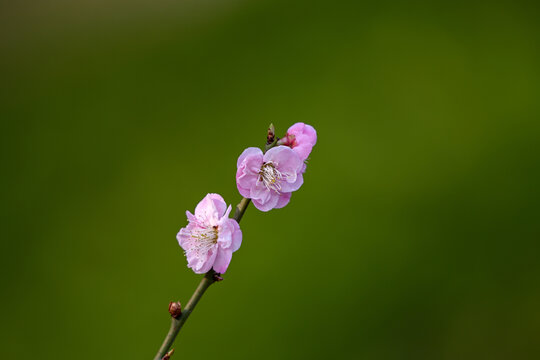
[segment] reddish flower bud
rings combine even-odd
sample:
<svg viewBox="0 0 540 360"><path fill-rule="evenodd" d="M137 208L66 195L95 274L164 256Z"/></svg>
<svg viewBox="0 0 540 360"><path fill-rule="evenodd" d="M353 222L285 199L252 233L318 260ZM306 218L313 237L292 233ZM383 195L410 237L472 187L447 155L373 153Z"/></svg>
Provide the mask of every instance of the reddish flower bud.
<svg viewBox="0 0 540 360"><path fill-rule="evenodd" d="M213 280L216 282L222 281L223 280L223 276L222 278L219 274L215 273L213 276Z"/></svg>
<svg viewBox="0 0 540 360"><path fill-rule="evenodd" d="M181 303L179 302L170 302L169 307L169 312L173 318L178 319L181 315L182 314L181 307Z"/></svg>

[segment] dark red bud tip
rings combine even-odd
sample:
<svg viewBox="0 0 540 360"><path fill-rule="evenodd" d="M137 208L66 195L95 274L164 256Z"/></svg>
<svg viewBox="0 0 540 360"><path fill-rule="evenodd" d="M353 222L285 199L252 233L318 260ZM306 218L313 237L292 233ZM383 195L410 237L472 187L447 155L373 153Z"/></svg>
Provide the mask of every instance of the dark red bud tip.
<svg viewBox="0 0 540 360"><path fill-rule="evenodd" d="M275 129L273 124L270 124L269 129L268 127L267 138L267 144L269 145L273 143L274 143L275 139Z"/></svg>
<svg viewBox="0 0 540 360"><path fill-rule="evenodd" d="M171 350L165 354L165 356L161 359L164 360L169 360L172 355L173 355L174 351L174 349Z"/></svg>
<svg viewBox="0 0 540 360"><path fill-rule="evenodd" d="M213 280L216 282L222 281L223 279L224 278L220 276L220 275L216 273L216 274L213 275Z"/></svg>
<svg viewBox="0 0 540 360"><path fill-rule="evenodd" d="M179 302L170 302L169 307L169 312L173 318L178 319L181 315L182 314L181 307L181 303Z"/></svg>

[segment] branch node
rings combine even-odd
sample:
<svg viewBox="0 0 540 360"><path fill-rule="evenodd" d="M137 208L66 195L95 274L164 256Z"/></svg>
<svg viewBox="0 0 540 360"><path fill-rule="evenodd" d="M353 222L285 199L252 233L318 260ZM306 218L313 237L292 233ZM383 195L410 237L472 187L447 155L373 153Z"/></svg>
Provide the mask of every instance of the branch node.
<svg viewBox="0 0 540 360"><path fill-rule="evenodd" d="M163 360L169 360L170 358L173 354L175 350L174 348L172 349L168 352L165 355L162 359Z"/></svg>

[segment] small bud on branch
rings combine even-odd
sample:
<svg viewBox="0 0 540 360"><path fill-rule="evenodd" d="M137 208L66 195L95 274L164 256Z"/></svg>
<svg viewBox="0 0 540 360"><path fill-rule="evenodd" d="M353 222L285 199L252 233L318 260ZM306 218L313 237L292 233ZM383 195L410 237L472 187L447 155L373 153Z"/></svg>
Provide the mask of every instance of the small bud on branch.
<svg viewBox="0 0 540 360"><path fill-rule="evenodd" d="M275 146L279 138L275 136L275 129L273 124L270 124L268 129L267 132L267 141L265 147L265 151L266 151Z"/></svg>
<svg viewBox="0 0 540 360"><path fill-rule="evenodd" d="M178 302L170 302L169 307L169 312L173 318L177 319L181 316L182 312L181 308L181 304L178 300Z"/></svg>
<svg viewBox="0 0 540 360"><path fill-rule="evenodd" d="M267 145L268 145L272 144L275 140L275 128L273 124L270 124L267 133Z"/></svg>

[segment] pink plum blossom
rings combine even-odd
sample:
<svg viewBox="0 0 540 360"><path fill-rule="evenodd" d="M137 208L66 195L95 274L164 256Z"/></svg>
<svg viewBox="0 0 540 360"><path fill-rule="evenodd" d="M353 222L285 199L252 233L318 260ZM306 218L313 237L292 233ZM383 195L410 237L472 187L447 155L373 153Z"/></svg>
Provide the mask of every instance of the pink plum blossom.
<svg viewBox="0 0 540 360"><path fill-rule="evenodd" d="M285 146L278 146L270 149L264 154L259 148L251 147L246 149L238 158L236 180L238 189L241 195L252 200L256 208L262 211L268 211L275 208L281 208L288 204L292 192L298 190L301 186L303 182L302 169L304 164L298 154L289 147Z"/></svg>
<svg viewBox="0 0 540 360"><path fill-rule="evenodd" d="M232 257L232 253L239 249L242 241L242 233L236 220L228 218L231 209L219 194L207 194L199 203L196 207L194 215L186 211L187 218L189 222L187 226L181 229L177 235L177 239L180 245L184 249L188 263L188 267L198 274L206 273L212 268L218 273L224 273L227 269Z"/></svg>
<svg viewBox="0 0 540 360"><path fill-rule="evenodd" d="M311 152L313 147L317 141L317 134L315 130L312 126L300 122L291 126L287 131L285 137L281 139L278 143L280 145L285 145L291 147L299 156L302 161L306 161Z"/></svg>

